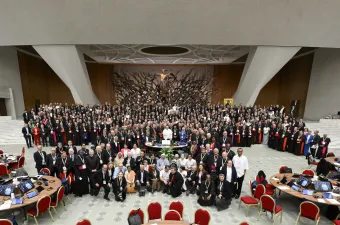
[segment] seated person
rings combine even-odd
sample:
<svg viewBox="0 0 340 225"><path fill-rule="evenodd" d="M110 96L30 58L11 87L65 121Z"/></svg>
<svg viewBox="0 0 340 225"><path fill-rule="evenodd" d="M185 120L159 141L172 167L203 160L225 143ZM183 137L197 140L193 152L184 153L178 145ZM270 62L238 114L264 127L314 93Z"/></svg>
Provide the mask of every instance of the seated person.
<svg viewBox="0 0 340 225"><path fill-rule="evenodd" d="M140 190L141 190L141 187L145 187L147 186L149 187L150 185L149 180L149 176L148 172L144 169L144 165L141 165L139 171L137 171L136 176L136 181L137 189Z"/></svg>
<svg viewBox="0 0 340 225"><path fill-rule="evenodd" d="M180 167L179 168L179 172L182 176L184 181L182 188L182 191L185 192L187 190L185 182L187 177L187 171L186 171L184 166Z"/></svg>
<svg viewBox="0 0 340 225"><path fill-rule="evenodd" d="M151 166L152 170L149 173L149 177L151 185L151 190L152 194L156 189L156 191L160 191L160 173L157 169L156 171L155 165L153 165Z"/></svg>
<svg viewBox="0 0 340 225"><path fill-rule="evenodd" d="M127 152L127 156L125 159L124 157L123 164L125 167L131 166L133 170L135 166L135 160L132 156L132 154L130 151L128 154Z"/></svg>
<svg viewBox="0 0 340 225"><path fill-rule="evenodd" d="M169 178L170 175L169 166L165 166L163 170L160 171L160 184L161 188L163 191L163 193L167 193L168 192Z"/></svg>
<svg viewBox="0 0 340 225"><path fill-rule="evenodd" d="M230 186L230 183L226 180L225 179L225 175L220 173L219 178L216 188L216 197L215 204L218 211L224 210L229 208L230 203L231 205L232 198L232 194Z"/></svg>
<svg viewBox="0 0 340 225"><path fill-rule="evenodd" d="M322 175L327 176L330 170L330 164L328 163L329 162L324 159L326 158L322 158L317 165L316 172L317 172L317 176Z"/></svg>
<svg viewBox="0 0 340 225"><path fill-rule="evenodd" d="M115 167L113 177L113 179L117 178L119 172L122 172L124 174L127 169L126 170L126 166L125 168L122 163L117 166L119 167Z"/></svg>
<svg viewBox="0 0 340 225"><path fill-rule="evenodd" d="M169 176L169 185L170 195L175 198L176 197L180 196L182 193L182 188L184 181L183 177L182 176L177 170L176 166L172 166L171 168L171 172Z"/></svg>
<svg viewBox="0 0 340 225"><path fill-rule="evenodd" d="M113 192L115 195L115 200L123 202L126 198L127 187L127 183L125 177L123 176L123 172L119 172L117 178L114 179L113 184Z"/></svg>
<svg viewBox="0 0 340 225"><path fill-rule="evenodd" d="M196 201L202 206L211 206L214 204L215 194L215 185L213 181L212 183L211 176L208 174L207 173L206 179L200 186L200 190L199 199Z"/></svg>
<svg viewBox="0 0 340 225"><path fill-rule="evenodd" d="M187 173L187 178L185 182L187 190L186 193L187 196L189 196L189 194L194 194L196 189L197 183L196 184L197 176L197 166L193 166L191 170Z"/></svg>
<svg viewBox="0 0 340 225"><path fill-rule="evenodd" d="M123 156L121 152L118 152L114 160L114 167L118 167L119 164L123 164L124 160Z"/></svg>
<svg viewBox="0 0 340 225"><path fill-rule="evenodd" d="M165 154L162 154L160 159L157 160L157 170L161 171L165 166L169 166L170 164L168 160L167 158L166 160Z"/></svg>
<svg viewBox="0 0 340 225"><path fill-rule="evenodd" d="M128 166L127 169L127 171L125 171L125 178L127 182L127 193L136 193L135 186L135 179L136 175L134 171L132 170L131 166Z"/></svg>

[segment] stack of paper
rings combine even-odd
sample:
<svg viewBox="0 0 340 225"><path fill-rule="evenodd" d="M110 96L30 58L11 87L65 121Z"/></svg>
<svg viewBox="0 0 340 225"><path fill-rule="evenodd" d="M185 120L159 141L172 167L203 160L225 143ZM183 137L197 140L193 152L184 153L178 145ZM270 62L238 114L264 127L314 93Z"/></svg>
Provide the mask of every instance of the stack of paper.
<svg viewBox="0 0 340 225"><path fill-rule="evenodd" d="M11 206L12 201L10 200L5 201L1 206L0 204L0 210L2 210L9 209Z"/></svg>

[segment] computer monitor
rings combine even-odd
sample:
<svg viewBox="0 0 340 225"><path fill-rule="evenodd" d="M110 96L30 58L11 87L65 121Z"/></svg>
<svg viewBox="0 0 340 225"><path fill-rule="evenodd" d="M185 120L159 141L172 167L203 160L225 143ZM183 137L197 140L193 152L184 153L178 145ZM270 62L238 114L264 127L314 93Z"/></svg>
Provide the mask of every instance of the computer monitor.
<svg viewBox="0 0 340 225"><path fill-rule="evenodd" d="M314 184L315 191L322 192L328 192L332 190L333 189L331 183L328 181L315 181Z"/></svg>
<svg viewBox="0 0 340 225"><path fill-rule="evenodd" d="M26 180L24 181L19 184L18 185L18 186L22 193L25 193L29 191L34 188L34 184L30 181L32 180Z"/></svg>
<svg viewBox="0 0 340 225"><path fill-rule="evenodd" d="M0 196L11 196L11 195L14 191L15 186L13 185L0 185Z"/></svg>
<svg viewBox="0 0 340 225"><path fill-rule="evenodd" d="M297 182L297 184L298 184L302 187L306 188L307 187L311 184L311 180L305 177L301 176Z"/></svg>

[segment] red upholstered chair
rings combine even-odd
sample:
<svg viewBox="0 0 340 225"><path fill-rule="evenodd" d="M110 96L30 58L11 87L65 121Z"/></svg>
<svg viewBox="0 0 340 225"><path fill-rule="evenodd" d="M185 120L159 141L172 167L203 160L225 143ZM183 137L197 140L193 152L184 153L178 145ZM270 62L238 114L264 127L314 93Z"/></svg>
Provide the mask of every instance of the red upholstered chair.
<svg viewBox="0 0 340 225"><path fill-rule="evenodd" d="M247 222L242 222L238 225L251 225Z"/></svg>
<svg viewBox="0 0 340 225"><path fill-rule="evenodd" d="M19 158L18 163L10 164L10 169L13 170L20 168L24 166L25 158L24 156L23 156Z"/></svg>
<svg viewBox="0 0 340 225"><path fill-rule="evenodd" d="M91 223L88 219L84 219L80 221L78 221L76 225L91 225Z"/></svg>
<svg viewBox="0 0 340 225"><path fill-rule="evenodd" d="M161 204L157 202L154 202L149 204L147 209L148 213L148 221L152 220L156 220L158 219L162 220L162 208Z"/></svg>
<svg viewBox="0 0 340 225"><path fill-rule="evenodd" d="M257 218L259 219L263 211L263 210L267 212L267 211L272 213L274 219L274 223L272 224L275 224L276 218L281 215L280 222L282 222L282 207L278 206L275 201L271 196L267 195L262 195L260 199L259 217Z"/></svg>
<svg viewBox="0 0 340 225"><path fill-rule="evenodd" d="M302 174L305 175L315 176L315 174L313 170L307 169L305 170L304 171L303 169Z"/></svg>
<svg viewBox="0 0 340 225"><path fill-rule="evenodd" d="M56 210L56 208L61 201L62 203L62 204L64 207L65 211L67 211L65 205L64 200L63 202L65 188L63 187L65 186L61 186L61 188L60 186L57 192L57 197L56 201L51 201L51 204L50 205L56 213L57 214L58 214Z"/></svg>
<svg viewBox="0 0 340 225"><path fill-rule="evenodd" d="M315 204L311 202L307 201L305 201L300 204L300 211L299 213L295 224L299 223L300 217L304 217L313 220L318 224L320 219L320 211L319 207Z"/></svg>
<svg viewBox="0 0 340 225"><path fill-rule="evenodd" d="M131 210L129 214L129 216L136 213L137 211L139 216L140 216L142 224L144 224L144 212L143 211L139 209L140 210Z"/></svg>
<svg viewBox="0 0 340 225"><path fill-rule="evenodd" d="M333 223L333 225L340 225L340 220L334 220Z"/></svg>
<svg viewBox="0 0 340 225"><path fill-rule="evenodd" d="M258 207L260 198L264 194L266 190L264 186L265 185L260 184L258 186L257 184L254 194L254 196L242 196L240 199L240 203L238 208L240 208L242 202L244 203L247 209L246 212L246 216L248 216L249 208L252 207ZM250 182L250 190L251 188L251 180Z"/></svg>
<svg viewBox="0 0 340 225"><path fill-rule="evenodd" d="M182 218L179 213L175 210L170 210L165 214L164 219L164 220L169 221L167 220L176 221L180 221Z"/></svg>
<svg viewBox="0 0 340 225"><path fill-rule="evenodd" d="M284 165L280 167L279 172L280 174L284 172L282 171L286 168L288 168L288 167Z"/></svg>
<svg viewBox="0 0 340 225"><path fill-rule="evenodd" d="M183 219L183 212L184 208L183 204L179 201L175 202L172 202L169 206L169 210L174 210L178 212Z"/></svg>
<svg viewBox="0 0 340 225"><path fill-rule="evenodd" d="M10 220L6 219L0 219L0 225L13 225L13 224Z"/></svg>
<svg viewBox="0 0 340 225"><path fill-rule="evenodd" d="M6 165L2 164L0 166L0 176L10 176L11 172L11 171L7 169Z"/></svg>
<svg viewBox="0 0 340 225"><path fill-rule="evenodd" d="M37 219L36 218L41 214L47 211L48 211L50 215L53 222L54 222L54 220L50 210L51 198L48 196L43 196L37 201L36 206L27 210L27 222L28 224L28 219L29 217L33 217L37 225L38 225Z"/></svg>
<svg viewBox="0 0 340 225"><path fill-rule="evenodd" d="M208 211L203 209L197 209L195 213L195 214L194 218L195 216L194 222L195 224L204 225L208 225L210 221L210 215Z"/></svg>
<svg viewBox="0 0 340 225"><path fill-rule="evenodd" d="M328 152L326 155L326 157L335 157L335 154L332 152Z"/></svg>
<svg viewBox="0 0 340 225"><path fill-rule="evenodd" d="M51 174L49 169L47 168L43 168L39 171L44 173L46 174L49 175Z"/></svg>
<svg viewBox="0 0 340 225"><path fill-rule="evenodd" d="M3 153L3 150L0 150L0 155L3 155L4 151Z"/></svg>

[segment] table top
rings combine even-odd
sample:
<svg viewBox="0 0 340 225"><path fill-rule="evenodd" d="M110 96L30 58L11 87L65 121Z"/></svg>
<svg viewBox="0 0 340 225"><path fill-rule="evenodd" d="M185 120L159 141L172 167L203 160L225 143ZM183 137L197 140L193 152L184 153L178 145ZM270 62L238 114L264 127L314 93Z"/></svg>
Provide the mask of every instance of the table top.
<svg viewBox="0 0 340 225"><path fill-rule="evenodd" d="M340 167L340 164L338 163L339 159L339 157L326 157L325 160L335 166ZM335 160L336 159L338 160Z"/></svg>
<svg viewBox="0 0 340 225"><path fill-rule="evenodd" d="M146 146L152 148L160 148L158 149L165 148L170 148L175 149L187 147L187 145L170 146L164 146L160 145L162 146L154 145L154 146L150 143L145 143Z"/></svg>
<svg viewBox="0 0 340 225"><path fill-rule="evenodd" d="M288 185L282 184L279 182L285 175L287 179L287 183L291 180L293 179L293 174L286 173L288 174L276 174L270 177L270 183L277 188L282 191L295 197L308 200L312 202L330 205L333 205L340 206L340 202L335 202L332 198L331 200L323 198L322 197L323 192L318 192L314 193L311 197L310 195L305 195L298 191L291 189ZM338 200L340 200L340 194L338 198ZM315 197L317 196L318 198ZM333 200L334 202L331 201Z"/></svg>
<svg viewBox="0 0 340 225"><path fill-rule="evenodd" d="M168 221L162 220L164 221L156 221L143 224L146 225L187 225L191 224L189 222L181 221Z"/></svg>
<svg viewBox="0 0 340 225"><path fill-rule="evenodd" d="M34 197L29 199L26 194L24 194L23 199L23 204L11 205L11 207L7 209L0 210L0 212L2 211L11 210L24 207L31 204L36 202L43 196L50 196L56 192L61 185L61 181L57 177L47 176L43 176L43 178L47 179L49 183L48 187L47 185L46 187L44 183L41 185L44 189L38 195ZM4 201L8 196L0 196L0 201ZM35 183L34 182L35 188L39 186ZM50 187L52 187L52 190L46 190ZM34 190L36 189L31 189Z"/></svg>

